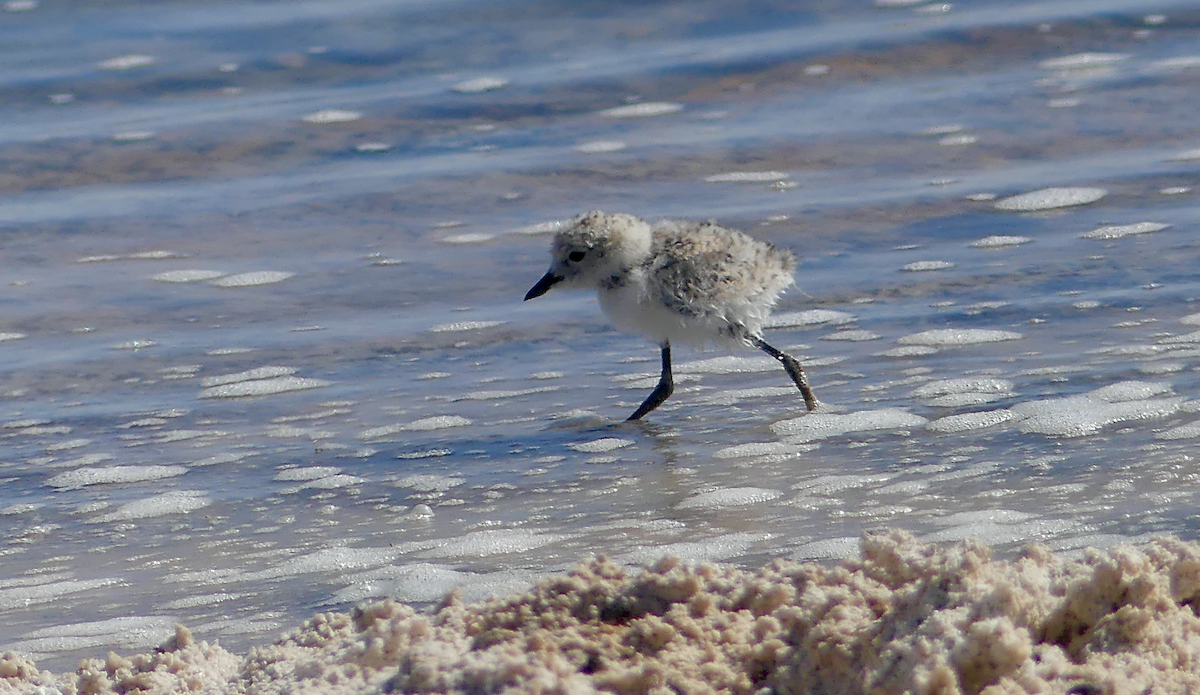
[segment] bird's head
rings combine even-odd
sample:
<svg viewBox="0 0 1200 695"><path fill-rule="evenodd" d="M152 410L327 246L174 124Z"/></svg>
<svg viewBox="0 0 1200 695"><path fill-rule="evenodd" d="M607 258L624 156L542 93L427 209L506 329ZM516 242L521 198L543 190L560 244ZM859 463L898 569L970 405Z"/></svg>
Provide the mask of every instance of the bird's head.
<svg viewBox="0 0 1200 695"><path fill-rule="evenodd" d="M526 300L540 296L556 285L578 288L593 288L619 278L641 262L650 254L651 240L651 227L644 220L628 214L609 214L598 211L591 211L575 217L566 228L556 234L551 249L552 261L550 269L526 295Z"/></svg>

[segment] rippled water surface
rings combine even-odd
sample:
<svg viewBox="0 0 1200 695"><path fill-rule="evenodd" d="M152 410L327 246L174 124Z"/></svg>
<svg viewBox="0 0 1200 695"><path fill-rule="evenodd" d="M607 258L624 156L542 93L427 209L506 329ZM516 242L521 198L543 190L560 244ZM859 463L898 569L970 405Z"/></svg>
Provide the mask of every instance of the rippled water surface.
<svg viewBox="0 0 1200 695"><path fill-rule="evenodd" d="M667 553L754 565L774 556L825 560L851 553L862 530L898 525L932 541L977 536L1006 552L1034 540L1064 551L1167 532L1198 538L1196 444L1200 431L1200 132L1200 4L1183 2L760 3L748 14L743 3L403 2L103 2L86 6L10 1L0 15L0 481L0 647L37 656L44 668L71 668L78 656L158 645L178 621L230 648L264 640L320 609L384 595L425 603L460 585L470 598L508 590L595 552L637 564ZM801 266L766 338L800 356L825 407L811 416L778 364L762 355L677 350L677 394L642 424L621 423L657 381L658 351L643 339L611 330L590 294L556 291L528 304L520 299L546 268L550 233L584 209L715 220L796 251Z"/></svg>

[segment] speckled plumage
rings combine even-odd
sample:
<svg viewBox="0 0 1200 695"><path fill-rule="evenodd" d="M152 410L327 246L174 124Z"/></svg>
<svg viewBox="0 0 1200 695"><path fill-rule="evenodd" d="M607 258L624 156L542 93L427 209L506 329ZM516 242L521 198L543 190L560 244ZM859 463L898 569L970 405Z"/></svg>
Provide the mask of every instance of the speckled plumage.
<svg viewBox="0 0 1200 695"><path fill-rule="evenodd" d="M768 243L756 240L740 232L711 223L665 222L653 226L651 255L647 262L646 300L656 300L683 317L682 322L700 322L708 340L724 340L731 338L744 342L742 331L757 335L782 291L794 283L795 259L791 252L777 249Z"/></svg>
<svg viewBox="0 0 1200 695"><path fill-rule="evenodd" d="M758 347L782 362L800 389L810 410L816 405L798 362L763 342L761 330L781 292L794 282L796 263L792 253L711 222L666 221L652 225L632 215L592 211L580 215L554 237L551 268L526 296L527 300L541 295L556 285L597 290L601 307L618 328L643 334L663 346L663 378L655 392L631 418L636 420L662 402L671 393L670 344L677 341L701 346L710 342Z"/></svg>

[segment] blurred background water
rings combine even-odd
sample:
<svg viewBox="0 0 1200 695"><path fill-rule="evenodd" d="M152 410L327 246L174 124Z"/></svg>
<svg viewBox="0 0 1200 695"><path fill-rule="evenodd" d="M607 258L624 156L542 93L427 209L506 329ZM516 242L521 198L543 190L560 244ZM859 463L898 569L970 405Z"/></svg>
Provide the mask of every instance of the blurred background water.
<svg viewBox="0 0 1200 695"><path fill-rule="evenodd" d="M861 531L896 525L933 541L979 536L1005 554L1033 540L1067 553L1167 532L1197 538L1195 441L1200 435L1200 208L1195 187L1200 166L1200 2L1088 1L642 3L330 0L239 2L9 0L0 16L0 494L0 647L38 657L43 668L73 668L78 657L159 645L178 621L234 650L265 641L316 611L383 595L426 604L459 585L469 598L510 590L595 552L637 564L667 553L753 566L775 557L824 560L854 553ZM677 350L677 394L642 424L621 424L657 381L656 347L608 327L591 294L555 292L528 304L520 298L546 269L550 233L585 209L715 220L796 251L801 267L767 339L801 356L826 410L810 417L784 373L769 357Z"/></svg>

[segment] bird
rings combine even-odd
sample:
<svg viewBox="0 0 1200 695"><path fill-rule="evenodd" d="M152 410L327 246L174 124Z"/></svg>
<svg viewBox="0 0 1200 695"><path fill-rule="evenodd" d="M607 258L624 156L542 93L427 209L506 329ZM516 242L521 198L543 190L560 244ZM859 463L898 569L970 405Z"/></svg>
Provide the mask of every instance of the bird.
<svg viewBox="0 0 1200 695"><path fill-rule="evenodd" d="M652 224L631 214L591 211L578 215L557 232L551 245L551 267L525 295L525 301L540 297L555 287L597 290L600 306L617 328L646 336L660 346L662 365L659 383L627 421L638 421L666 401L674 391L671 361L672 343L683 343L702 347L710 343L757 348L779 361L799 391L809 412L820 405L798 360L764 341L761 330L780 294L795 281L796 260L793 253L711 221L666 220Z"/></svg>

